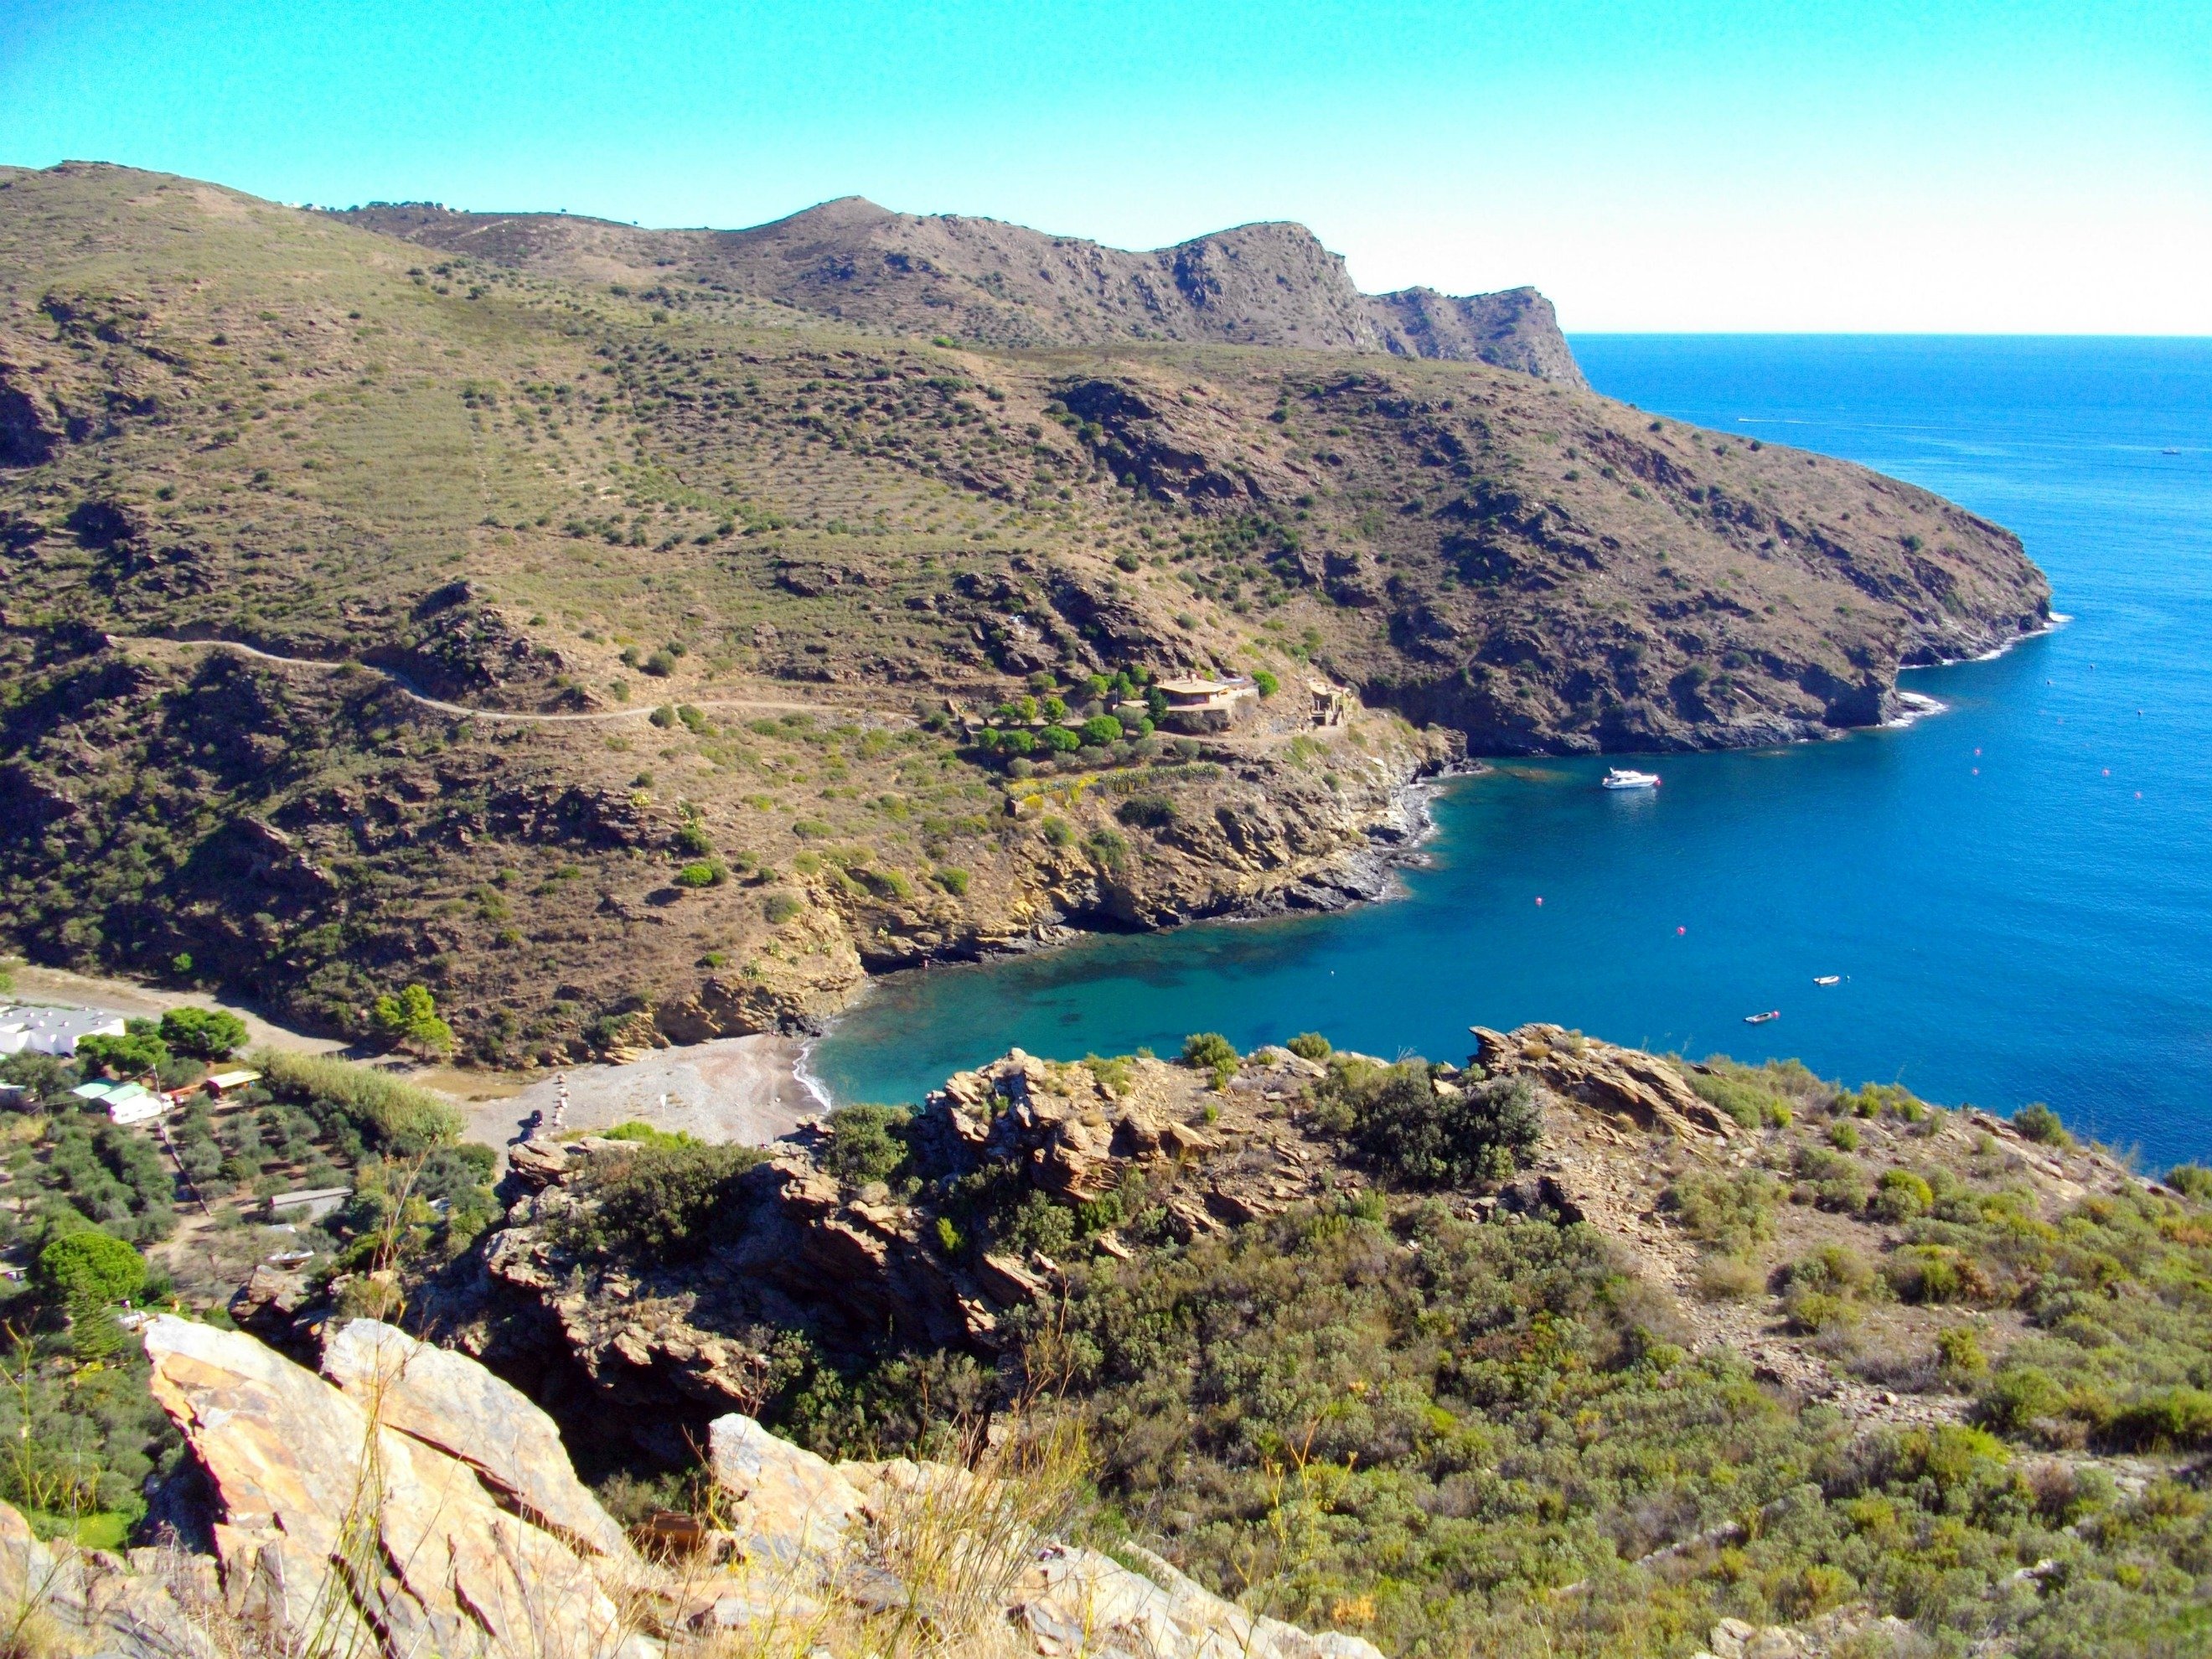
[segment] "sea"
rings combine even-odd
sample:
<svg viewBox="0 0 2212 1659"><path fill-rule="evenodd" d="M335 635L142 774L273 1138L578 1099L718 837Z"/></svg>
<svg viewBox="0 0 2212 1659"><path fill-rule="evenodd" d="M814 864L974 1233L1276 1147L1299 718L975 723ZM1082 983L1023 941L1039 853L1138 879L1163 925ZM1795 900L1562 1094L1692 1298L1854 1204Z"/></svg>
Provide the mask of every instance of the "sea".
<svg viewBox="0 0 2212 1659"><path fill-rule="evenodd" d="M2017 532L2052 581L2063 625L1992 659L1907 672L1899 684L1942 705L1911 725L1769 750L1659 757L1656 791L1609 793L1597 786L1607 761L1507 760L1441 793L1426 859L1391 900L1330 915L1201 924L1161 935L1099 937L1036 955L886 977L810 1052L809 1072L834 1100L904 1102L1014 1045L1054 1058L1178 1049L1187 1033L1217 1030L1243 1048L1310 1030L1366 1054L1464 1059L1470 1027L1549 1021L1612 1041L1695 1057L1794 1058L1838 1081L1899 1083L1930 1101L2010 1112L2040 1100L2078 1132L2137 1155L2148 1170L2212 1155L2212 340L2091 337L1577 336L1571 343L1595 388L1657 414L1854 460L1932 489Z"/></svg>

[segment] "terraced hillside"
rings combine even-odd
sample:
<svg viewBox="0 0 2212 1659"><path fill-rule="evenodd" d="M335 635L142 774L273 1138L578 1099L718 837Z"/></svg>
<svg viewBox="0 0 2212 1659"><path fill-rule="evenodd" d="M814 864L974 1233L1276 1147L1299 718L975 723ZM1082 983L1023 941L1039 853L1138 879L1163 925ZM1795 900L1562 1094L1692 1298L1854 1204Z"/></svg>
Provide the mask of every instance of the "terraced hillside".
<svg viewBox="0 0 2212 1659"><path fill-rule="evenodd" d="M182 179L77 164L0 173L1 910L18 946L40 957L255 988L301 1020L365 1030L377 995L425 984L477 1057L522 1061L807 1018L838 1006L867 969L1032 941L1066 924L1130 927L1372 890L1375 836L1404 834L1403 781L1461 753L1674 748L1815 736L1884 716L1899 664L1988 648L2047 617L2048 587L2010 535L1926 493L1843 464L1657 420L1569 385L1487 364L1319 349L1167 342L1019 348L873 332L672 266L657 282L591 280L459 256ZM1263 673L1284 688L1237 736L1172 743L1130 713L1158 675L1190 668ZM1030 757L978 743L977 726L1023 695L1040 700ZM1302 681L1316 672L1353 687L1363 706L1345 726L1309 730Z"/></svg>

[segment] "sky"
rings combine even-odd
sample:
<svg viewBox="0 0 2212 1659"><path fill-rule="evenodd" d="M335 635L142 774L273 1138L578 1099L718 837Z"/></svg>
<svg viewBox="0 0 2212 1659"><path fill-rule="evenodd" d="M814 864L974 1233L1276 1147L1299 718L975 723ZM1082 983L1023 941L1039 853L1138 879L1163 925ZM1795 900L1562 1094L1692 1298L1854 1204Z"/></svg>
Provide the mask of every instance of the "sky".
<svg viewBox="0 0 2212 1659"><path fill-rule="evenodd" d="M295 204L421 198L475 210L558 209L652 225L747 226L846 193L910 212L966 212L1141 248L1257 219L1310 224L1370 292L1422 283L1455 294L1532 283L1553 297L1568 331L2212 333L2212 4L1858 0L1856 3L1216 3L1061 0L899 5L421 0L0 0L0 163L101 160L195 176Z"/></svg>

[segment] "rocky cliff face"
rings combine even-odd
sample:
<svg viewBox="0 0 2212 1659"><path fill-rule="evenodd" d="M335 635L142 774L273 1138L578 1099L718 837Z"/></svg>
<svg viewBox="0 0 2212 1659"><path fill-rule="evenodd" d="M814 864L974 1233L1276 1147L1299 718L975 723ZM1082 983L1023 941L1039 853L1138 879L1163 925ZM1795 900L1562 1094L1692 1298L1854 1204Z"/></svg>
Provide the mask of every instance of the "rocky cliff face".
<svg viewBox="0 0 2212 1659"><path fill-rule="evenodd" d="M338 216L369 230L520 269L655 285L679 277L890 334L947 334L991 345L1029 346L1185 341L1482 362L1577 387L1584 384L1549 303L1531 288L1455 299L1423 288L1376 297L1359 294L1338 257L1300 224L1243 225L1153 252L1131 252L981 218L897 214L848 197L744 231L649 230L559 215L458 213L424 204L374 205Z"/></svg>
<svg viewBox="0 0 2212 1659"><path fill-rule="evenodd" d="M1096 1652L1143 1659L1381 1659L1366 1641L1254 1616L1148 1556L1142 1573L1048 1533L1066 1492L1012 1472L906 1462L832 1465L733 1413L714 1421L706 1440L719 1528L647 1528L658 1553L643 1557L574 1474L550 1419L480 1365L366 1319L331 1326L319 1376L245 1335L164 1316L145 1328L155 1392L185 1439L190 1456L161 1494L165 1546L133 1549L127 1559L37 1542L19 1512L0 1503L0 1577L18 1636L142 1659L227 1659L302 1651L477 1659L653 1659L665 1652L798 1651L840 1656L878 1650L886 1634L921 1625L948 1650L997 1659Z"/></svg>

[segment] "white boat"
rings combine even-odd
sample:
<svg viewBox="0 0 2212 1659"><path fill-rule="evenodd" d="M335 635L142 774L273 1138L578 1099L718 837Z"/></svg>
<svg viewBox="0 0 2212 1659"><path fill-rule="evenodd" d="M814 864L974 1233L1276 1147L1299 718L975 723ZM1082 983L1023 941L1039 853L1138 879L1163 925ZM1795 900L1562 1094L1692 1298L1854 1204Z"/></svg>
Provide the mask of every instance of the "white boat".
<svg viewBox="0 0 2212 1659"><path fill-rule="evenodd" d="M1659 775L1629 769L1612 768L1601 783L1607 790L1632 790L1654 788L1661 783Z"/></svg>
<svg viewBox="0 0 2212 1659"><path fill-rule="evenodd" d="M1816 986L1825 987L1832 986L1839 982L1840 975L1826 975L1816 976L1814 981Z"/></svg>

